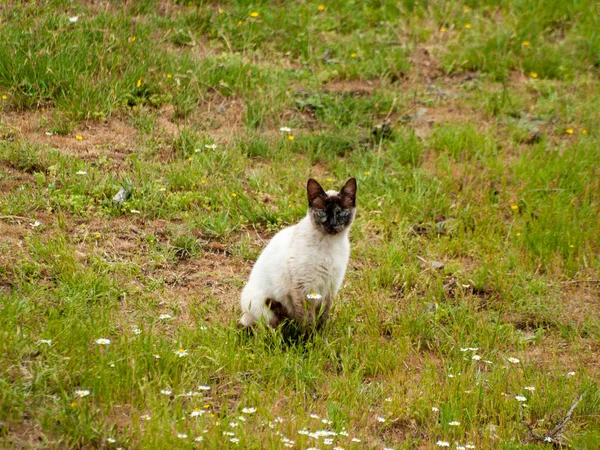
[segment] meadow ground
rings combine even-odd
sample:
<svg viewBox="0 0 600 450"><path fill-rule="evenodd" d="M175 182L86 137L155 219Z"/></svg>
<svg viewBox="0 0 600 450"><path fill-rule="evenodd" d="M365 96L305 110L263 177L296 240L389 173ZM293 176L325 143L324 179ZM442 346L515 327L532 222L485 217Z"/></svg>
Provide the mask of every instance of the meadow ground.
<svg viewBox="0 0 600 450"><path fill-rule="evenodd" d="M51 0L30 2L6 1L0 9L0 448L299 448L416 448L541 449L566 444L578 449L600 448L600 147L600 9L594 0L424 2L408 1L252 2L84 1ZM344 287L327 328L307 342L286 341L279 330L260 330L252 337L236 329L239 293L260 250L276 231L299 220L306 213L305 182L312 175L329 190L354 175L359 181L358 216L352 231L352 256ZM112 199L122 187L130 196L120 205Z"/></svg>

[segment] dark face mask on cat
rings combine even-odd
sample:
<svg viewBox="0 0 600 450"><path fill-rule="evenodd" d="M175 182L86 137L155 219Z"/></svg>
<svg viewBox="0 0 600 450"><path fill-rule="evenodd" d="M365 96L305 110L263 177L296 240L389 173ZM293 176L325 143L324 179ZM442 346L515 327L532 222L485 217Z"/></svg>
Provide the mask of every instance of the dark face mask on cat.
<svg viewBox="0 0 600 450"><path fill-rule="evenodd" d="M309 179L307 185L307 190L309 205L309 214L314 225L321 231L326 234L334 235L339 233L346 229L351 224L355 214L355 203L357 186L355 178L351 178L346 183L339 193L335 193L327 194L318 182L313 179Z"/></svg>

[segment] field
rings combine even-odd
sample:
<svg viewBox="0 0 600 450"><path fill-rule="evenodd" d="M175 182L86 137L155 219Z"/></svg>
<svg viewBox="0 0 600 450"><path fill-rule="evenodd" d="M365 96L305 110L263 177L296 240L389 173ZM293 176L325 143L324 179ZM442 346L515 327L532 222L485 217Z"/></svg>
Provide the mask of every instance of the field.
<svg viewBox="0 0 600 450"><path fill-rule="evenodd" d="M600 448L600 5L592 0L496 0L456 2L399 0L265 1L41 1L2 1L0 9L0 449L183 449L194 448L493 449ZM352 176L358 178L358 214L351 233L352 253L345 283L326 328L308 340L297 340L281 331L261 328L251 335L237 328L239 294L260 251L277 231L306 215L306 180L313 176L327 189L338 189Z"/></svg>

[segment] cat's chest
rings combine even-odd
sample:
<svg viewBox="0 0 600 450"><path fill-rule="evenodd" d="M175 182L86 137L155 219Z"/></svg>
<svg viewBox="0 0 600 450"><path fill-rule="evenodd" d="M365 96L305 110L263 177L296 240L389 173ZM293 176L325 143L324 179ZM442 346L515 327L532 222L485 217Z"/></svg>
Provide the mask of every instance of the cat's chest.
<svg viewBox="0 0 600 450"><path fill-rule="evenodd" d="M349 251L349 244L344 242L340 242L335 245L322 246L316 245L306 245L291 256L290 265L294 274L312 283L325 286L329 284L340 276L344 272L348 261Z"/></svg>

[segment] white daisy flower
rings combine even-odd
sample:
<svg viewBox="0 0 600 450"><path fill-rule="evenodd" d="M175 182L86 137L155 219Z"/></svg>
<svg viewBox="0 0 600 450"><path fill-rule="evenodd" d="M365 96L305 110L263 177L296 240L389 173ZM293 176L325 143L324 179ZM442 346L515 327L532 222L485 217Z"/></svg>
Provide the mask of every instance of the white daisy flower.
<svg viewBox="0 0 600 450"><path fill-rule="evenodd" d="M252 414L256 412L256 408L252 407L247 407L242 409L242 412L246 414Z"/></svg>
<svg viewBox="0 0 600 450"><path fill-rule="evenodd" d="M79 17L77 16L71 16L73 17L69 17L69 21L72 23L76 23L79 19Z"/></svg>
<svg viewBox="0 0 600 450"><path fill-rule="evenodd" d="M507 359L510 363L515 364L521 363L519 362L521 361L517 358L512 357L508 357Z"/></svg>
<svg viewBox="0 0 600 450"><path fill-rule="evenodd" d="M333 439L329 438L325 438L323 441L324 445L332 445L333 443Z"/></svg>
<svg viewBox="0 0 600 450"><path fill-rule="evenodd" d="M545 442L551 442L553 441L551 437L550 436L546 436L544 439Z"/></svg>
<svg viewBox="0 0 600 450"><path fill-rule="evenodd" d="M246 422L247 420L247 418L243 416L240 416L239 415L238 420L242 422Z"/></svg>
<svg viewBox="0 0 600 450"><path fill-rule="evenodd" d="M135 326L132 327L132 332L136 335L138 335L142 333L142 331L139 327Z"/></svg>
<svg viewBox="0 0 600 450"><path fill-rule="evenodd" d="M188 351L184 349L181 348L173 352L181 358L182 357L184 357L188 355Z"/></svg>
<svg viewBox="0 0 600 450"><path fill-rule="evenodd" d="M230 439L230 443L231 442L235 444L237 444L241 441L237 438L234 437Z"/></svg>
<svg viewBox="0 0 600 450"><path fill-rule="evenodd" d="M458 444L456 446L456 450L466 450L466 447Z"/></svg>
<svg viewBox="0 0 600 450"><path fill-rule="evenodd" d="M132 209L129 211L133 214L141 214L141 211L133 209Z"/></svg>
<svg viewBox="0 0 600 450"><path fill-rule="evenodd" d="M317 293L311 292L311 293L307 295L307 299L314 300L318 300L322 299L322 295L321 295Z"/></svg>
<svg viewBox="0 0 600 450"><path fill-rule="evenodd" d="M280 130L282 132L289 133L293 130L291 128L287 127L281 127Z"/></svg>
<svg viewBox="0 0 600 450"><path fill-rule="evenodd" d="M202 437L204 436L199 436L195 438L194 441L197 442L202 442L204 438Z"/></svg>
<svg viewBox="0 0 600 450"><path fill-rule="evenodd" d="M310 414L310 418L315 419L321 419L319 418L321 417L316 414Z"/></svg>
<svg viewBox="0 0 600 450"><path fill-rule="evenodd" d="M298 430L297 433L301 435L308 435L309 433L309 431L304 429L302 430Z"/></svg>
<svg viewBox="0 0 600 450"><path fill-rule="evenodd" d="M172 319L172 316L169 314L160 314L158 319L161 320L167 320Z"/></svg>
<svg viewBox="0 0 600 450"><path fill-rule="evenodd" d="M433 407L431 408L432 412L439 412L439 408L435 407Z"/></svg>
<svg viewBox="0 0 600 450"><path fill-rule="evenodd" d="M224 436L228 436L230 437L235 436L235 433L227 431L225 431L222 433Z"/></svg>
<svg viewBox="0 0 600 450"><path fill-rule="evenodd" d="M42 222L41 222L37 220L35 220L35 221L29 224L32 228L36 228L42 225Z"/></svg>
<svg viewBox="0 0 600 450"><path fill-rule="evenodd" d="M274 422L279 423L283 423L283 418L282 418L278 416L278 418L277 416L274 420Z"/></svg>
<svg viewBox="0 0 600 450"><path fill-rule="evenodd" d="M515 395L515 399L520 402L524 402L527 401L526 397L517 395L516 397Z"/></svg>
<svg viewBox="0 0 600 450"><path fill-rule="evenodd" d="M111 437L110 437L105 440L109 443L115 443L116 441L117 440Z"/></svg>
<svg viewBox="0 0 600 450"><path fill-rule="evenodd" d="M321 421L323 424L330 425L334 422L331 421L326 419L322 419Z"/></svg>
<svg viewBox="0 0 600 450"><path fill-rule="evenodd" d="M52 340L50 339L41 339L37 342L39 342L39 344L45 344L51 346L52 344Z"/></svg>
<svg viewBox="0 0 600 450"><path fill-rule="evenodd" d="M386 421L386 419L382 417L377 417L377 421L381 423L385 423Z"/></svg>
<svg viewBox="0 0 600 450"><path fill-rule="evenodd" d="M154 358L156 359L160 359L162 357L160 355L156 354L154 354Z"/></svg>
<svg viewBox="0 0 600 450"><path fill-rule="evenodd" d="M472 360L478 361L482 359L480 355L475 354L473 355L472 356Z"/></svg>
<svg viewBox="0 0 600 450"><path fill-rule="evenodd" d="M361 442L361 439L357 438L356 439L355 437L351 439L352 442L359 443Z"/></svg>
<svg viewBox="0 0 600 450"><path fill-rule="evenodd" d="M209 391L211 389L210 386L204 385L200 385L198 388L199 391Z"/></svg>
<svg viewBox="0 0 600 450"><path fill-rule="evenodd" d="M75 173L78 175L86 175L87 173L87 171L83 171L81 170Z"/></svg>
<svg viewBox="0 0 600 450"><path fill-rule="evenodd" d="M179 433L177 435L178 438L183 439L187 439L188 435L187 434Z"/></svg>
<svg viewBox="0 0 600 450"><path fill-rule="evenodd" d="M48 136L51 136L55 133L51 132L48 131L44 133Z"/></svg>
<svg viewBox="0 0 600 450"><path fill-rule="evenodd" d="M99 345L110 345L111 341L110 339L104 338L100 338L95 340L95 343Z"/></svg>
<svg viewBox="0 0 600 450"><path fill-rule="evenodd" d="M476 448L475 445L471 444L466 444L465 447L467 449L474 449Z"/></svg>
<svg viewBox="0 0 600 450"><path fill-rule="evenodd" d="M450 424L448 425L453 426L460 426L460 422L458 421L452 421L448 423Z"/></svg>
<svg viewBox="0 0 600 450"><path fill-rule="evenodd" d="M213 144L215 143L208 145L209 144L205 144L205 148L214 150L215 149L217 148L217 144Z"/></svg>
<svg viewBox="0 0 600 450"><path fill-rule="evenodd" d="M438 440L436 443L437 446L442 447L449 447L450 445L450 443L446 441Z"/></svg>
<svg viewBox="0 0 600 450"><path fill-rule="evenodd" d="M190 414L191 417L196 417L201 416L206 413L205 412L205 411L199 408L195 408Z"/></svg>
<svg viewBox="0 0 600 450"><path fill-rule="evenodd" d="M172 390L168 389L162 389L160 392L161 394L166 395L170 395L172 394Z"/></svg>
<svg viewBox="0 0 600 450"><path fill-rule="evenodd" d="M141 421L142 420L149 421L151 420L151 416L147 414L144 414L140 416Z"/></svg>
<svg viewBox="0 0 600 450"><path fill-rule="evenodd" d="M75 393L75 395L81 398L88 396L90 393L90 391L88 390L76 390Z"/></svg>
<svg viewBox="0 0 600 450"><path fill-rule="evenodd" d="M570 372L569 373L568 371L567 376L575 376L576 374L576 372L572 371Z"/></svg>
<svg viewBox="0 0 600 450"><path fill-rule="evenodd" d="M344 429L338 433L340 434L338 435L347 437L349 436L348 432Z"/></svg>
<svg viewBox="0 0 600 450"><path fill-rule="evenodd" d="M525 385L524 390L532 391L531 392L535 391L535 387L533 386L526 386Z"/></svg>
<svg viewBox="0 0 600 450"><path fill-rule="evenodd" d="M454 376L455 375L451 374L446 375L449 377L447 378L454 378Z"/></svg>

